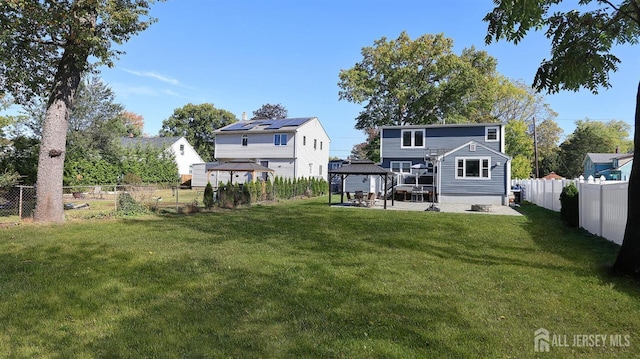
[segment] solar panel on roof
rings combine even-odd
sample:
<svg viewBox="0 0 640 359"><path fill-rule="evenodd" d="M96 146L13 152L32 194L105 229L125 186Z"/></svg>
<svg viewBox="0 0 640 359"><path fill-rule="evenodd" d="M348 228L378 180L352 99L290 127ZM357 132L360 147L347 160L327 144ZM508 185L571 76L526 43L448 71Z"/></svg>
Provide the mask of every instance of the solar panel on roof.
<svg viewBox="0 0 640 359"><path fill-rule="evenodd" d="M225 131L229 131L238 130L242 129L242 128L245 124L246 123L239 122L231 125L220 130Z"/></svg>
<svg viewBox="0 0 640 359"><path fill-rule="evenodd" d="M303 124L307 121L308 121L308 118L292 118L294 119L289 119L275 120L274 123L267 127L266 129L279 129L286 126L299 126Z"/></svg>

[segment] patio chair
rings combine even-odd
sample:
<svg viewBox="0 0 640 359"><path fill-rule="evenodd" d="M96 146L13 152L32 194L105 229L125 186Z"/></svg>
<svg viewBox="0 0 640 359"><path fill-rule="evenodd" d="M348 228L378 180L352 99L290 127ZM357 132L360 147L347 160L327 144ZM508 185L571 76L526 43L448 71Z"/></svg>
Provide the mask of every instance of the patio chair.
<svg viewBox="0 0 640 359"><path fill-rule="evenodd" d="M355 200L358 206L359 205L363 205L365 204L364 200L365 200L363 191L356 191L355 194Z"/></svg>
<svg viewBox="0 0 640 359"><path fill-rule="evenodd" d="M347 201L348 200L350 204L354 205L355 204L355 200L351 197L350 192L346 192L347 197Z"/></svg>
<svg viewBox="0 0 640 359"><path fill-rule="evenodd" d="M365 201L367 207L371 207L377 204L377 197L375 193L371 192L370 192L367 197Z"/></svg>

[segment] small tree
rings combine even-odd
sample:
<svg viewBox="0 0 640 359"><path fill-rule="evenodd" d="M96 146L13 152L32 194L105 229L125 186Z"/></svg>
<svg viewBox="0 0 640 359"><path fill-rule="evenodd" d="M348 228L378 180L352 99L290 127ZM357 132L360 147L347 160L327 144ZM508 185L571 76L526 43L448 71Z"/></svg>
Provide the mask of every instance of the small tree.
<svg viewBox="0 0 640 359"><path fill-rule="evenodd" d="M203 203L206 209L210 209L213 207L214 203L213 192L213 188L210 182L208 182L205 188L204 193Z"/></svg>

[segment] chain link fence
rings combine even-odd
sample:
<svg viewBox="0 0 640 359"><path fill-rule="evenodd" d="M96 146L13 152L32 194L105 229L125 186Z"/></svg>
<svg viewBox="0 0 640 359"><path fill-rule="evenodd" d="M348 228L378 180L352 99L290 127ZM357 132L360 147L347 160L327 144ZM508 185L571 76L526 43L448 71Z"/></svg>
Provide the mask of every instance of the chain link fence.
<svg viewBox="0 0 640 359"><path fill-rule="evenodd" d="M0 188L0 222L3 218L6 221L18 221L24 218L28 218L32 216L35 209L36 200L35 197L35 188L31 186L14 186L16 187Z"/></svg>
<svg viewBox="0 0 640 359"><path fill-rule="evenodd" d="M185 188L178 186L146 185L111 185L73 186L63 187L63 203L66 217L70 219L108 216L119 209L119 200L122 194L126 193L136 202L148 210L158 212L187 213L197 212L205 209L205 188ZM320 196L325 194L328 190L328 183L319 181L303 182L272 184L268 182L260 182L245 184L229 184L218 187L213 187L212 197L213 208L234 208L259 203L271 202L280 200ZM0 188L0 223L15 222L26 219L32 218L36 203L36 189L32 186L16 186L7 188Z"/></svg>

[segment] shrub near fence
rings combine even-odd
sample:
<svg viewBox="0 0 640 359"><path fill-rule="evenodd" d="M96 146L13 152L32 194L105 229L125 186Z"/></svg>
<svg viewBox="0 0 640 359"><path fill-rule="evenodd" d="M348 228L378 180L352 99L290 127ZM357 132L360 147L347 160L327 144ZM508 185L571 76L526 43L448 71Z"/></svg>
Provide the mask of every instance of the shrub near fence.
<svg viewBox="0 0 640 359"><path fill-rule="evenodd" d="M177 186L147 185L112 185L70 186L63 187L63 204L67 218L83 218L109 215L119 208L119 194L127 193L132 200L153 211L159 210L181 212L190 212L205 208L204 189L181 188ZM270 181L263 182L257 181L244 184L221 184L213 189L213 204L225 208L232 208L242 205L249 205L253 203L303 197L309 197L322 195L328 190L326 181L312 178L304 179L288 180L278 179L276 185ZM6 188L0 188L0 222L9 223L32 217L36 202L35 188L30 186L17 186Z"/></svg>
<svg viewBox="0 0 640 359"><path fill-rule="evenodd" d="M326 181L313 178L308 179L304 178L294 180L275 177L273 184L270 180L264 181L249 182L242 184L224 183L220 182L216 191L216 202L219 207L224 208L233 208L242 205L249 205L256 202L271 201L281 199L290 199L302 197L313 197L323 195L328 189L328 184Z"/></svg>

